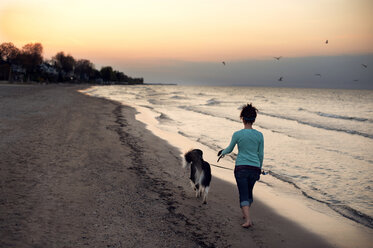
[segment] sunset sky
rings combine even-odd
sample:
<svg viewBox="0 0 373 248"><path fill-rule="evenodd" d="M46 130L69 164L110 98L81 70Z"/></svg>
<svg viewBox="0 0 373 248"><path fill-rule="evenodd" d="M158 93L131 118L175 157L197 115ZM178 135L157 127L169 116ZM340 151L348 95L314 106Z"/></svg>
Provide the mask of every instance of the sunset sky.
<svg viewBox="0 0 373 248"><path fill-rule="evenodd" d="M372 62L373 46L373 0L263 0L259 1L241 0L139 0L133 1L115 0L0 0L0 42L13 42L18 48L29 42L41 42L44 47L44 57L49 58L61 50L78 58L88 58L97 66L110 65L131 75L144 77L147 82L176 81L180 83L214 81L217 75L212 70L210 79L205 75L198 76L199 71L192 68L210 67L215 64L220 66L222 61L227 61L227 65L236 65L238 70L240 61L247 65L254 61L273 63L273 56L283 56L284 60L279 62L288 63L295 59L321 57L325 60L329 57L338 58L342 56L355 57L359 60L362 56L367 59L361 63ZM233 72L225 72L224 80L233 80ZM372 64L367 79L370 79ZM242 72L235 71L236 75ZM329 39L329 44L324 43ZM193 76L193 81L188 75Z"/></svg>

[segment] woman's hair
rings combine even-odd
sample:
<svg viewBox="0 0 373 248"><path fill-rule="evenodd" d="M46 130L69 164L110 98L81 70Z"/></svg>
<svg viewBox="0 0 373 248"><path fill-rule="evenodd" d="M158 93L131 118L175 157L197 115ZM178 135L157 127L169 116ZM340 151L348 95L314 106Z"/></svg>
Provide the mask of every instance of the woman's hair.
<svg viewBox="0 0 373 248"><path fill-rule="evenodd" d="M245 125L247 123L251 123L252 125L255 121L257 114L258 110L250 103L243 106L241 111L240 118L244 121Z"/></svg>

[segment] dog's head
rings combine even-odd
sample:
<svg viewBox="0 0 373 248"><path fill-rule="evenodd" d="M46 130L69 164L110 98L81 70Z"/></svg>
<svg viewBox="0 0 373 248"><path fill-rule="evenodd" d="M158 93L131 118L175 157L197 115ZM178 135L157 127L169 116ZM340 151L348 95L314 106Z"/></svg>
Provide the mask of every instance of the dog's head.
<svg viewBox="0 0 373 248"><path fill-rule="evenodd" d="M202 150L198 149L194 149L192 150L191 150L186 153L185 153L184 157L187 162L190 163L200 161L204 160L203 159L203 154Z"/></svg>

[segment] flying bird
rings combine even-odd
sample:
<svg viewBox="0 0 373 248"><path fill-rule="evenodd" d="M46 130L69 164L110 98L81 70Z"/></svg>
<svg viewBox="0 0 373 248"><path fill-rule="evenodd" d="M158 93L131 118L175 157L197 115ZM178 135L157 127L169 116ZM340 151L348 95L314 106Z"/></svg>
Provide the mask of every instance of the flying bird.
<svg viewBox="0 0 373 248"><path fill-rule="evenodd" d="M224 60L222 63L225 67L226 63Z"/></svg>
<svg viewBox="0 0 373 248"><path fill-rule="evenodd" d="M325 44L328 44L328 40L327 41L326 39Z"/></svg>
<svg viewBox="0 0 373 248"><path fill-rule="evenodd" d="M365 64L363 64L361 65L365 68L369 67Z"/></svg>
<svg viewBox="0 0 373 248"><path fill-rule="evenodd" d="M275 59L279 61L282 57L283 56L278 56L280 57L274 57Z"/></svg>
<svg viewBox="0 0 373 248"><path fill-rule="evenodd" d="M356 79L352 81L357 82L360 80Z"/></svg>
<svg viewBox="0 0 373 248"><path fill-rule="evenodd" d="M283 77L281 77L277 80L280 81L284 80L283 79Z"/></svg>
<svg viewBox="0 0 373 248"><path fill-rule="evenodd" d="M317 76L321 77L321 74L315 74L315 76Z"/></svg>

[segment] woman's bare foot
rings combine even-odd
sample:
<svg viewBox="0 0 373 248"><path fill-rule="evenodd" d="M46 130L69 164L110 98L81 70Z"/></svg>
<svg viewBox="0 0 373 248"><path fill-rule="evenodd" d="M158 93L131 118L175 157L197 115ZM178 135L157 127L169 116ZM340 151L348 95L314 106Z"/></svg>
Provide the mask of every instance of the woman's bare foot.
<svg viewBox="0 0 373 248"><path fill-rule="evenodd" d="M242 210L243 218L245 221L244 225L243 223L242 226L242 227L247 228L251 227L254 224L251 221L250 217L249 206L244 206L240 209Z"/></svg>
<svg viewBox="0 0 373 248"><path fill-rule="evenodd" d="M248 228L254 225L253 224L252 222L246 222L240 226L244 227L242 228Z"/></svg>

